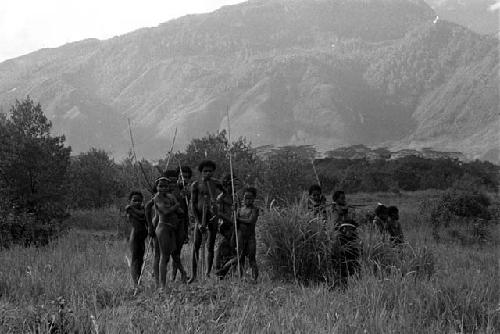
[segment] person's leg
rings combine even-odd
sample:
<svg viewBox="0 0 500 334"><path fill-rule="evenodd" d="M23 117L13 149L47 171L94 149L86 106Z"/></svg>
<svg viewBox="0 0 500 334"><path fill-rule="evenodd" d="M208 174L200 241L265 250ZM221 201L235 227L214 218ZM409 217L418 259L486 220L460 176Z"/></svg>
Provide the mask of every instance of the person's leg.
<svg viewBox="0 0 500 334"><path fill-rule="evenodd" d="M148 234L144 231L134 231L131 235L130 241L131 247L131 263L132 277L135 285L137 284L142 271L142 267L144 262L145 246L145 241Z"/></svg>
<svg viewBox="0 0 500 334"><path fill-rule="evenodd" d="M195 226L193 233L193 244L191 260L191 278L190 278L188 283L192 283L196 280L197 272L197 266L199 258L199 252L202 241L202 234L197 226Z"/></svg>
<svg viewBox="0 0 500 334"><path fill-rule="evenodd" d="M175 248L175 234L166 226L160 223L156 229L156 234L160 250L159 278L159 281L162 288L166 288L166 281L167 267L169 259L171 255L171 251L174 246Z"/></svg>
<svg viewBox="0 0 500 334"><path fill-rule="evenodd" d="M255 235L248 240L247 251L247 255L249 260L249 264L252 270L252 276L254 280L257 280L258 276L258 269L256 261L256 242Z"/></svg>
<svg viewBox="0 0 500 334"><path fill-rule="evenodd" d="M211 223L209 226L206 246L207 254L207 262L206 277L210 276L211 271L213 263L214 255L214 250L217 233L217 227L215 223Z"/></svg>
<svg viewBox="0 0 500 334"><path fill-rule="evenodd" d="M178 266L178 261L174 260L174 256L180 260L181 253L185 238L185 231L183 226L179 226L176 232L176 248L173 254L172 259L173 259L172 264L172 281L175 281L177 275L177 271L181 269Z"/></svg>

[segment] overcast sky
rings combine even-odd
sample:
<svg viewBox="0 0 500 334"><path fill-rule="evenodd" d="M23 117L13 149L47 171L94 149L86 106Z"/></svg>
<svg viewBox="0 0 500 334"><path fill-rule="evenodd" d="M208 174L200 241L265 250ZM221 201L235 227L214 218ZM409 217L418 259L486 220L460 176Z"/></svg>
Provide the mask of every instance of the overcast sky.
<svg viewBox="0 0 500 334"><path fill-rule="evenodd" d="M224 5L238 3L244 0L83 0L0 0L0 62L12 58L46 47L56 47L66 43L87 38L94 38L105 39L131 31L139 28L155 26L170 19L193 13L200 13L212 11Z"/></svg>

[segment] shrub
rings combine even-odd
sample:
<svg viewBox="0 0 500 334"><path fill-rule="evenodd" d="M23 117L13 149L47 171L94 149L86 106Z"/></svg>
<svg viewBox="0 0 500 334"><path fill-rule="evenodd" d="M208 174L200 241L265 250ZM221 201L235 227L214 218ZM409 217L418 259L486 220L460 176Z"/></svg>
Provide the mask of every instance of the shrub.
<svg viewBox="0 0 500 334"><path fill-rule="evenodd" d="M260 220L259 247L266 262L274 276L306 283L310 281L326 281L334 276L334 255L339 246L335 243L336 235L330 222L324 222L312 216L305 207L304 201L300 201L281 211L271 210L265 212Z"/></svg>
<svg viewBox="0 0 500 334"><path fill-rule="evenodd" d="M468 244L486 240L489 227L493 221L494 211L489 209L491 202L488 196L481 192L473 192L454 189L445 192L437 199L423 201L420 205L419 209L420 215L424 223L428 223L432 226L434 238L438 240L444 237L449 237L455 240L459 240L464 244Z"/></svg>

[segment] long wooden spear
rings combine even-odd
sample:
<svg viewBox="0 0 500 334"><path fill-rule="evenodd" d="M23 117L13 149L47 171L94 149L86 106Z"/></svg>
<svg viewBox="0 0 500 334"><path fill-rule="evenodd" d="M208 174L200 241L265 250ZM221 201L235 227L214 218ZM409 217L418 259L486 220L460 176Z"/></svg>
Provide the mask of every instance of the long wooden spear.
<svg viewBox="0 0 500 334"><path fill-rule="evenodd" d="M148 187L148 191L150 191L150 193L153 193L153 187L148 178L142 165L140 161L137 160L134 141L132 131L130 119L131 118L127 118L129 129L130 138L132 147L132 152L134 161L139 165L141 171L145 181Z"/></svg>
<svg viewBox="0 0 500 334"><path fill-rule="evenodd" d="M229 107L227 104L226 111L228 131L228 143L227 147L228 151L230 167L230 173L232 190L233 210L233 217L236 239L237 263L237 267L239 278L241 280L240 258L239 243L238 236L237 217L235 207L236 203L235 192L234 179L234 175L232 161L232 156L230 151L229 144L231 139L230 122L229 111Z"/></svg>
<svg viewBox="0 0 500 334"><path fill-rule="evenodd" d="M172 142L170 149L168 153L167 159L164 171L166 172L168 169L172 155L172 154L174 147L177 135L177 128L175 128L175 130Z"/></svg>

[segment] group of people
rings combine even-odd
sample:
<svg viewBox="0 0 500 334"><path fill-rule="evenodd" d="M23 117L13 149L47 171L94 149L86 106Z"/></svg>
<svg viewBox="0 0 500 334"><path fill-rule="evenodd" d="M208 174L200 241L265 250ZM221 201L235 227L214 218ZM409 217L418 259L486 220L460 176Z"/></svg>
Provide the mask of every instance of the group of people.
<svg viewBox="0 0 500 334"><path fill-rule="evenodd" d="M222 279L232 270L239 270L242 275L246 258L251 268L254 281L258 276L258 269L256 261L256 246L255 227L259 214L259 209L253 204L258 193L254 187L244 188L242 201L234 200L235 196L233 189L235 178L230 175L223 176L222 181L212 178L217 166L213 161L205 160L199 164L198 169L201 179L191 182L193 172L189 166L180 166L175 170L167 170L155 181L153 198L144 205L144 196L138 191L131 191L126 209L127 217L132 227L129 240L131 253L131 273L133 281L137 285L141 277L146 246L145 242L148 235L151 239L154 251L153 264L153 276L158 286L165 287L167 280L167 264L172 257L172 278L173 282L180 272L181 281L191 283L196 281L201 248L204 242L206 251L205 276L210 277L215 259L215 275ZM189 279L180 258L183 246L188 243L190 225L194 225L191 261L191 275ZM216 242L218 233L220 237L216 246Z"/></svg>
<svg viewBox="0 0 500 334"><path fill-rule="evenodd" d="M316 217L326 221L329 216L334 224L334 228L338 233L337 237L339 242L338 252L335 257L339 263L339 271L340 284L345 286L347 279L358 271L359 267L360 245L357 231L358 223L355 218L352 211L357 206L347 204L345 192L341 190L335 191L332 196L332 201L328 204L326 198L322 193L321 185L316 184L309 187L308 210ZM369 220L384 237L388 236L390 243L395 247L403 243L404 239L403 233L399 219L399 209L395 206L386 206L380 203L376 207L373 217L370 214Z"/></svg>
<svg viewBox="0 0 500 334"><path fill-rule="evenodd" d="M200 260L200 250L204 244L207 252L205 260L205 275L209 278L215 266L215 275L222 279L231 271L238 271L241 276L247 259L255 281L258 276L258 268L256 260L256 243L255 226L259 216L259 210L254 203L258 191L252 187L244 188L242 197L239 201L235 194L234 185L237 180L233 175L225 175L220 182L213 177L217 165L212 160L204 160L198 166L200 179L192 182L193 173L189 166L180 166L175 170L167 170L155 181L152 198L145 204L143 193L133 190L129 196L129 203L126 208L127 217L132 228L129 240L131 255L130 267L133 281L137 285L142 274L147 236L151 238L154 253L153 262L153 276L158 286L165 287L167 280L167 265L172 257L172 274L171 279L175 281L179 272L182 282L193 283L197 278L198 267ZM358 266L359 250L352 246L358 239L356 230L358 226L351 213L354 206L348 205L344 191L334 191L331 204L327 202L320 186L316 184L309 187L308 209L315 216L326 220L330 216L338 233L340 242L343 246L339 255L343 262L341 276L345 280L357 271ZM398 209L394 206L387 207L381 204L376 208L373 222L381 233L387 233L395 245L403 242L403 235L399 221ZM180 259L183 246L188 243L190 226L194 226L191 259L191 274L189 278Z"/></svg>

